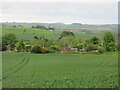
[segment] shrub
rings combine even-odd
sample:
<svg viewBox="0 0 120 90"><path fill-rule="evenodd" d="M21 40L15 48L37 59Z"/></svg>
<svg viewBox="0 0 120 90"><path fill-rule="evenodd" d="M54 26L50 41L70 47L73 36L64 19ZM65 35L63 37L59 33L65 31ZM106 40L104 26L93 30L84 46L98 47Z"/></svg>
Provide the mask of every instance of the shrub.
<svg viewBox="0 0 120 90"><path fill-rule="evenodd" d="M31 50L31 52L36 53L41 53L41 47L38 45L34 45Z"/></svg>
<svg viewBox="0 0 120 90"><path fill-rule="evenodd" d="M105 48L101 46L98 46L97 49L100 53L104 53L105 52Z"/></svg>
<svg viewBox="0 0 120 90"><path fill-rule="evenodd" d="M87 47L86 48L85 47L86 51L97 50L97 45L89 44L85 46Z"/></svg>
<svg viewBox="0 0 120 90"><path fill-rule="evenodd" d="M49 52L54 53L57 51L59 51L59 46L55 45L51 45L49 51Z"/></svg>
<svg viewBox="0 0 120 90"><path fill-rule="evenodd" d="M52 45L51 44L50 49L56 50L54 51L59 51L59 46L55 45Z"/></svg>
<svg viewBox="0 0 120 90"><path fill-rule="evenodd" d="M49 49L50 54L51 53L55 53L56 51L52 49Z"/></svg>
<svg viewBox="0 0 120 90"><path fill-rule="evenodd" d="M41 48L41 52L44 53L48 53L50 51L46 48Z"/></svg>

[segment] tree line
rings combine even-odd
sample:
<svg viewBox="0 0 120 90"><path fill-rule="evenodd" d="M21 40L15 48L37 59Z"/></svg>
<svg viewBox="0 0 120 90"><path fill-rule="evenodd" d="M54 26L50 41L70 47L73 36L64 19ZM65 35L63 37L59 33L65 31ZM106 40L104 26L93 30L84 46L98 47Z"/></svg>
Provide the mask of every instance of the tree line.
<svg viewBox="0 0 120 90"><path fill-rule="evenodd" d="M55 30L55 28L50 25L51 26L45 25L33 25L32 28L40 29L45 30Z"/></svg>
<svg viewBox="0 0 120 90"><path fill-rule="evenodd" d="M63 31L59 37L58 39L48 39L43 36L44 37L38 36L34 36L33 40L31 40L28 44L23 40L17 40L16 35L12 33L6 34L2 36L2 49L0 50L5 51L7 50L19 52L24 52L41 53L53 53L61 51L62 47L67 48L71 49L69 48L77 49L78 52L82 50L85 50L86 52L94 50L98 50L100 54L101 53L102 53L106 51L114 51L119 50L119 48L117 42L115 42L115 38L113 34L110 32L105 32L102 42L100 40L97 36L92 36L94 37L89 38L84 41L75 38L75 34L73 32L69 31Z"/></svg>

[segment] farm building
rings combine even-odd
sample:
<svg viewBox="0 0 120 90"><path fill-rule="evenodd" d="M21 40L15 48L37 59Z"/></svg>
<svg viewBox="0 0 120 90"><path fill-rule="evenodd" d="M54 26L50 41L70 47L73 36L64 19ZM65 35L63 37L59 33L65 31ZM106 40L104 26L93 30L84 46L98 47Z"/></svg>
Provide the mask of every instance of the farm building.
<svg viewBox="0 0 120 90"><path fill-rule="evenodd" d="M62 47L60 50L60 52L78 52L78 49L76 48Z"/></svg>

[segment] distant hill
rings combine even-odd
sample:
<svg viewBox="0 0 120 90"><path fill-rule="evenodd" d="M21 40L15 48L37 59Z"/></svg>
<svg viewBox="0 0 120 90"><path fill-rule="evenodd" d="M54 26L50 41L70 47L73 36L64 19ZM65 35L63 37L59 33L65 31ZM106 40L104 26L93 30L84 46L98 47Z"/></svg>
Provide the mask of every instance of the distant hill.
<svg viewBox="0 0 120 90"><path fill-rule="evenodd" d="M30 28L34 25L45 25L54 27L56 31L70 30L71 31L81 31L85 30L100 31L107 31L118 32L118 25L116 24L111 24L97 25L91 25L87 24L75 23L70 24L58 23L28 23L22 22L24 23L15 22L11 23L7 22L6 23L2 23L3 28L5 26L19 27L22 28Z"/></svg>

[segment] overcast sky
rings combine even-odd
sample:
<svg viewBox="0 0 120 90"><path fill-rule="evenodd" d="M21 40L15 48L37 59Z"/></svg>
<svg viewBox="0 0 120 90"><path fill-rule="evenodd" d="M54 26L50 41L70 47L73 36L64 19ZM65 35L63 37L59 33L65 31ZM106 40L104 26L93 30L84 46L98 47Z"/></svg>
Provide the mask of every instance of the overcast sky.
<svg viewBox="0 0 120 90"><path fill-rule="evenodd" d="M70 23L79 22L77 23L92 24L106 24L117 23L118 19L118 2L111 0L110 1L110 2L74 2L38 2L2 2L1 5L2 6L0 12L1 10L0 14L3 22L46 22L51 23L55 22Z"/></svg>

